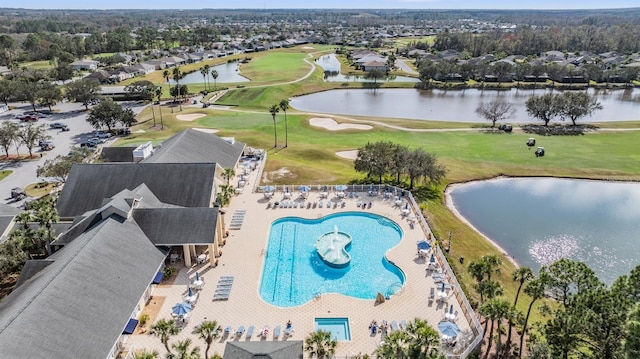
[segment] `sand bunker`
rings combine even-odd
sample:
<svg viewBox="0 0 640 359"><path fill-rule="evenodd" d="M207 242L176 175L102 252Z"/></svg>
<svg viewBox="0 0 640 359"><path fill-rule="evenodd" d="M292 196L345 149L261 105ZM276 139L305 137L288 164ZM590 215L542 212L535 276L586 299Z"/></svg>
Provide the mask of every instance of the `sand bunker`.
<svg viewBox="0 0 640 359"><path fill-rule="evenodd" d="M316 48L309 46L304 46L306 47L302 47L302 49L307 50L313 50Z"/></svg>
<svg viewBox="0 0 640 359"><path fill-rule="evenodd" d="M350 150L346 151L342 151L336 152L336 155L342 158L353 160L355 160L356 159L358 154L358 150Z"/></svg>
<svg viewBox="0 0 640 359"><path fill-rule="evenodd" d="M208 116L206 114L196 113L192 114L188 114L178 115L176 117L177 120L184 121L193 121L200 118Z"/></svg>
<svg viewBox="0 0 640 359"><path fill-rule="evenodd" d="M220 131L221 130L216 129L206 128L192 128L195 130L207 133L216 133Z"/></svg>
<svg viewBox="0 0 640 359"><path fill-rule="evenodd" d="M348 123L344 123L340 124L331 118L310 118L310 125L318 127L322 127L328 130L332 131L336 131L350 129L364 130L368 130L372 129L372 126L366 125Z"/></svg>

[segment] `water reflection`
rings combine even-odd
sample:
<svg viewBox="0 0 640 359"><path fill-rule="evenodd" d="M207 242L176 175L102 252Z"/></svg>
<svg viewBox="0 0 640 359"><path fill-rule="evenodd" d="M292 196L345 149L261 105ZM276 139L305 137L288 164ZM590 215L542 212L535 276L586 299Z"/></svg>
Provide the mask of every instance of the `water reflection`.
<svg viewBox="0 0 640 359"><path fill-rule="evenodd" d="M453 190L451 194L455 207L474 227L497 243L520 263L535 269L561 258L568 258L585 262L605 281L611 283L618 275L626 274L640 262L640 204L640 184L558 179L537 178L533 179L503 179L477 182L463 185Z"/></svg>
<svg viewBox="0 0 640 359"><path fill-rule="evenodd" d="M320 66L324 71L323 79L327 82L374 82L374 80L366 79L361 76L351 75L347 75L340 73L341 65L334 53L329 55L325 55L316 60L316 64ZM384 82L419 82L418 78L414 78L405 76L390 76ZM379 79L378 82L382 82Z"/></svg>
<svg viewBox="0 0 640 359"><path fill-rule="evenodd" d="M222 83L226 83L249 82L249 79L241 75L240 64L236 62L232 62L210 67L209 74L213 70L217 70L218 76L215 82L217 84ZM180 80L180 84L205 83L205 76L204 78L198 69L197 71L187 74L184 78ZM208 79L210 86L214 86L214 80L210 74ZM175 84L174 80L169 80L171 85Z"/></svg>
<svg viewBox="0 0 640 359"><path fill-rule="evenodd" d="M296 97L291 100L291 106L298 110L312 112L335 114L442 121L488 123L488 121L478 116L475 111L479 104L498 98L503 98L515 107L516 113L507 123L543 123L528 116L525 103L529 97L555 91L551 89L524 90L514 89L500 91L471 89L461 90L451 90L381 89L374 91L361 89L327 91ZM598 122L640 120L640 90L595 91L591 88L588 93L597 97L603 108L592 116L578 120L583 123Z"/></svg>

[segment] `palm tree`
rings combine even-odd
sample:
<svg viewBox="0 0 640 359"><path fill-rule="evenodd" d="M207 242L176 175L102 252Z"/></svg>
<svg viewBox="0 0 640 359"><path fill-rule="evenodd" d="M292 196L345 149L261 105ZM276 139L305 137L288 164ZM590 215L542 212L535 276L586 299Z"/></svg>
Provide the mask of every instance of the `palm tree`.
<svg viewBox="0 0 640 359"><path fill-rule="evenodd" d="M224 171L223 177L224 177L227 183L228 186L230 183L231 177L232 179L234 175L235 177L235 172L233 168L225 168Z"/></svg>
<svg viewBox="0 0 640 359"><path fill-rule="evenodd" d="M521 290L525 284L527 282L535 277L531 268L527 267L518 267L512 274L512 280L519 282L519 286L517 290L513 305L513 311L517 312L516 308L519 297ZM507 336L507 340L506 344L507 348L511 346L512 330L513 325L515 321L510 319L508 322Z"/></svg>
<svg viewBox="0 0 640 359"><path fill-rule="evenodd" d="M409 357L412 358L441 358L438 347L440 346L439 334L433 327L429 326L428 321L417 318L415 320L407 325L406 331L410 338Z"/></svg>
<svg viewBox="0 0 640 359"><path fill-rule="evenodd" d="M489 353L491 349L493 341L493 337L494 325L496 321L500 322L504 317L510 306L509 303L504 300L495 299L491 299L486 302L480 307L480 312L486 319L485 332L488 333L489 339L485 354L485 358L488 358ZM498 345L500 346L501 331L498 328ZM487 326L490 322L490 327L487 332Z"/></svg>
<svg viewBox="0 0 640 359"><path fill-rule="evenodd" d="M150 330L150 334L154 335L160 338L162 344L164 344L168 354L172 354L171 353L168 342L171 336L179 334L179 329L176 325L174 320L161 319L153 325Z"/></svg>
<svg viewBox="0 0 640 359"><path fill-rule="evenodd" d="M170 353L167 355L167 359L200 359L200 348L198 347L190 348L192 342L190 338L176 343L172 345L172 348L176 350L176 353Z"/></svg>
<svg viewBox="0 0 640 359"><path fill-rule="evenodd" d="M273 105L269 108L269 112L271 113L273 119L274 129L274 148L277 148L277 140L276 121L276 115L279 111L279 109L278 105Z"/></svg>
<svg viewBox="0 0 640 359"><path fill-rule="evenodd" d="M522 332L520 339L519 353L518 357L521 358L522 356L522 351L524 343L524 338L527 332L527 326L530 314L531 311L535 302L540 299L544 297L545 293L545 284L540 278L529 281L525 287L523 291L531 297L531 301L528 308L523 325Z"/></svg>
<svg viewBox="0 0 640 359"><path fill-rule="evenodd" d="M211 75L214 80L214 90L217 89L216 80L218 78L218 74L217 70L213 69L211 71Z"/></svg>
<svg viewBox="0 0 640 359"><path fill-rule="evenodd" d="M196 334L198 334L199 338L203 339L207 345L205 351L205 359L208 359L208 352L213 341L219 338L221 330L222 329L216 321L204 321L198 325L195 329Z"/></svg>
<svg viewBox="0 0 640 359"><path fill-rule="evenodd" d="M410 353L411 336L405 331L393 331L385 337L384 342L376 351L377 358L399 359L411 358Z"/></svg>
<svg viewBox="0 0 640 359"><path fill-rule="evenodd" d="M286 110L290 108L288 99L282 99L279 104L279 109L284 112L285 118L285 148L288 147L288 132L287 121L287 117Z"/></svg>
<svg viewBox="0 0 640 359"><path fill-rule="evenodd" d="M209 83L208 79L210 74L210 65L206 64L205 63L202 70L200 71L205 73L204 74L206 77L206 89L208 92L209 88Z"/></svg>
<svg viewBox="0 0 640 359"><path fill-rule="evenodd" d="M203 77L203 79L205 86L205 91L206 89L206 78L208 74L208 71L205 71L204 67L200 69L200 72Z"/></svg>
<svg viewBox="0 0 640 359"><path fill-rule="evenodd" d="M161 109L161 104L160 102L162 94L162 87L158 86L156 89L156 90L155 94L158 100L159 106L159 111L161 123L161 129L165 128L164 127L163 124L163 119ZM154 121L154 125L155 127L155 123Z"/></svg>
<svg viewBox="0 0 640 359"><path fill-rule="evenodd" d="M149 352L145 350L146 351L139 352L134 355L134 359L156 359L159 357L159 353L156 351Z"/></svg>
<svg viewBox="0 0 640 359"><path fill-rule="evenodd" d="M304 349L309 353L309 357L313 358L317 357L318 359L331 358L335 353L337 342L336 340L331 339L331 332L319 330L311 333L305 339L305 345Z"/></svg>
<svg viewBox="0 0 640 359"><path fill-rule="evenodd" d="M179 67L175 67L172 71L173 80L176 82L175 89L176 87L176 97L180 97L180 91L179 80L182 79L183 75ZM180 100L179 103L179 110L182 111L181 102Z"/></svg>
<svg viewBox="0 0 640 359"><path fill-rule="evenodd" d="M165 69L163 72L163 77L165 80L168 85L169 83L170 78L170 74L169 70Z"/></svg>

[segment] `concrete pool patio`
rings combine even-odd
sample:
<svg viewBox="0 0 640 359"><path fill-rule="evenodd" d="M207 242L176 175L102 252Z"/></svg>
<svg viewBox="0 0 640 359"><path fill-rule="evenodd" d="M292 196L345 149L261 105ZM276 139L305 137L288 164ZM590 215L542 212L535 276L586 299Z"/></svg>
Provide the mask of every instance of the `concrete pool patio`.
<svg viewBox="0 0 640 359"><path fill-rule="evenodd" d="M427 268L428 256L424 259L418 256L416 243L427 236L420 225L410 225L403 207L396 204L393 196L368 196L366 190L360 193L360 198L344 198L345 206L314 208L274 208L272 203L283 200L284 192L275 192L272 198L265 198L265 194L250 191L249 184L253 184L260 171L253 171L249 175L244 191L233 198L224 215L225 225L229 233L217 267L211 268L208 263L197 264L188 268L181 264L176 264L179 271L173 284L159 286L153 293L154 298L164 297L164 302L153 322L161 318L170 319L172 306L183 300L190 283L198 270L205 283L187 324L178 335L171 337L170 343L189 338L204 351L205 343L192 332L202 320L215 320L223 328L232 326L232 335L215 340L209 353L223 354L227 341L302 340L315 329L315 317L348 317L351 330L351 341L338 341L335 357L344 357L360 353L372 354L384 339L379 332L374 337L368 328L373 319L380 324L384 321L409 322L417 318L425 319L434 329L445 317L445 312L452 303L457 313L466 312L453 294L449 295L446 304L428 298L432 287L436 293L440 290ZM281 217L296 216L315 219L338 212L364 210L357 206L358 201L371 202L372 206L364 211L384 216L396 222L404 232L401 242L387 252L387 258L403 271L406 278L403 288L384 303L376 304L374 299L363 300L332 293L325 293L300 306L283 308L268 304L260 297L259 292L263 264L271 223ZM471 328L472 324L460 313L455 321L462 331L456 347L446 349L451 354L460 354L474 339ZM136 349L155 350L162 354L166 350L157 337L146 334L137 334L130 337ZM228 300L213 301L217 280L223 276L234 276L234 280ZM283 331L288 320L293 323L294 334L287 339L282 335L274 340L273 329L279 325ZM234 339L233 333L240 326L248 327L254 325L253 337ZM244 213L239 229L229 229L234 213ZM321 200L319 192L314 185L305 202L316 203ZM258 334L264 326L270 326L270 336L262 339ZM298 191L292 191L290 201L301 201ZM336 199L336 192L329 191L328 198L322 198L323 202Z"/></svg>

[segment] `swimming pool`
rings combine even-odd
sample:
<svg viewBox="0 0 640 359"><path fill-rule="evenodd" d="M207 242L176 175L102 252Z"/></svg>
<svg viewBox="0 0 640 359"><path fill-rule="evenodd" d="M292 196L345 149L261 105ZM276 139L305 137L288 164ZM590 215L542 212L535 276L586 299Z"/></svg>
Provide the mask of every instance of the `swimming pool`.
<svg viewBox="0 0 640 359"><path fill-rule="evenodd" d="M385 253L391 248L399 244L402 237L402 231L396 223L389 219L372 213L352 212L343 212L316 219L306 219L298 217L285 217L274 221L271 226L263 267L260 289L260 296L268 303L282 307L298 306L326 293L337 293L361 299L375 299L378 292L390 296L401 290L405 280L404 275L400 269L385 258ZM326 233L333 232L336 228L352 236L352 241L346 248L351 256L351 262L344 268L336 268L326 265L318 254L315 245L318 238Z"/></svg>
<svg viewBox="0 0 640 359"><path fill-rule="evenodd" d="M331 332L331 338L335 340L344 341L351 341L349 319L345 317L341 317L339 318L315 318L315 331L321 330Z"/></svg>

